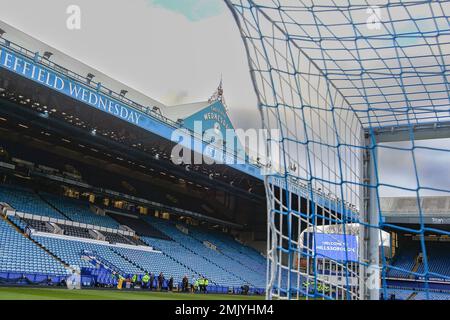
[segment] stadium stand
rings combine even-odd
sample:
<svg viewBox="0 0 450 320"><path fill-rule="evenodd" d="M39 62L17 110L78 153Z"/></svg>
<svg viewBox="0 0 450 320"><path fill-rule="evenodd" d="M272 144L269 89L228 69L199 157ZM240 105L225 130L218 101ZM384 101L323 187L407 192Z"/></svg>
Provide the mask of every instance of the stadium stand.
<svg viewBox="0 0 450 320"><path fill-rule="evenodd" d="M450 258L449 245L448 243L428 242L426 244L426 248L428 256L428 266L429 272L445 276L450 278L450 271L449 267L450 263ZM422 262L417 272L422 273L426 272L425 271L424 264ZM434 275L430 275L431 278L437 277Z"/></svg>
<svg viewBox="0 0 450 320"><path fill-rule="evenodd" d="M88 203L85 201L47 194L42 194L42 197L58 210L62 212L73 221L115 229L119 228L119 224L108 216L103 216L95 214L90 208Z"/></svg>
<svg viewBox="0 0 450 320"><path fill-rule="evenodd" d="M264 287L265 279L265 271L258 273L240 264L219 252L206 247L203 243L192 237L181 232L172 222L160 221L152 217L145 217L146 220L158 229L171 237L177 244L176 246L167 241L157 240L156 239L144 238L149 244L164 251L178 261L183 262L193 270L220 285L226 285L239 286L243 284L248 284L257 287Z"/></svg>
<svg viewBox="0 0 450 320"><path fill-rule="evenodd" d="M68 219L68 218L53 208L44 201L35 193L31 190L22 187L6 185L2 184L0 187L0 201L8 203L11 206L18 211L37 215L46 216L57 219Z"/></svg>
<svg viewBox="0 0 450 320"><path fill-rule="evenodd" d="M8 218L10 221L22 230L25 231L26 228L29 227L37 231L44 232L49 232L49 231L43 222L41 221L29 219L21 218L14 216L12 216Z"/></svg>
<svg viewBox="0 0 450 320"><path fill-rule="evenodd" d="M37 273L47 275L63 275L67 274L67 270L62 264L24 236L16 231L12 226L2 219L0 219L0 272L25 273Z"/></svg>
<svg viewBox="0 0 450 320"><path fill-rule="evenodd" d="M34 220L30 220L30 223L24 219L14 216L12 216L8 218L11 222L19 228L24 231L26 228L28 226L42 232L47 232L47 229L42 227L41 223L38 221Z"/></svg>
<svg viewBox="0 0 450 320"><path fill-rule="evenodd" d="M421 257L421 251L420 242L416 241L408 241L403 244L394 258L391 266L400 269L398 270L389 267L388 276L394 278L412 278L411 272L417 273L416 278L425 274L425 268L424 263ZM450 277L450 271L448 268L450 261L450 256L448 250L448 243L430 242L432 241L426 243L426 248L428 256L428 270L430 278L440 278L433 274L438 274L446 277Z"/></svg>
<svg viewBox="0 0 450 320"><path fill-rule="evenodd" d="M415 292L411 290L398 289L396 288L391 288L387 290L388 297L382 297L386 300L408 300L410 296Z"/></svg>
<svg viewBox="0 0 450 320"><path fill-rule="evenodd" d="M130 236L122 235L121 234L108 232L102 231L102 233L106 238L105 240L113 244L116 243L126 244L135 245L147 245L147 244L139 239L136 239Z"/></svg>
<svg viewBox="0 0 450 320"><path fill-rule="evenodd" d="M143 270L137 267L128 261L118 255L107 245L88 242L47 237L39 236L33 236L33 239L40 243L43 246L62 260L73 267L86 268L93 267L90 263L82 259L81 258L83 250L88 250L96 252L100 257L108 261L126 274L133 274L135 273L142 274Z"/></svg>
<svg viewBox="0 0 450 320"><path fill-rule="evenodd" d="M123 248L117 247L112 250L125 259L131 261L142 269L150 273L157 275L161 272L167 277L172 276L176 282L181 281L184 276L193 273L185 266L172 259L168 256L162 253L140 251L134 250L127 248Z"/></svg>
<svg viewBox="0 0 450 320"><path fill-rule="evenodd" d="M61 226L61 227L63 230L64 235L81 238L92 239L87 229L72 226L66 225Z"/></svg>
<svg viewBox="0 0 450 320"><path fill-rule="evenodd" d="M430 296L430 300L450 300L450 292L442 293L436 293L432 292L434 293L430 293L431 297Z"/></svg>
<svg viewBox="0 0 450 320"><path fill-rule="evenodd" d="M413 298L413 300L450 300L450 292L446 293L440 292L429 292L427 297L427 293L423 291L418 291L416 295Z"/></svg>
<svg viewBox="0 0 450 320"><path fill-rule="evenodd" d="M410 276L416 262L416 258L418 257L420 250L418 242L408 242L400 248L390 265L395 268L389 268L388 273L389 277L398 278L407 278Z"/></svg>
<svg viewBox="0 0 450 320"><path fill-rule="evenodd" d="M427 297L427 292L423 290L415 290L399 288L390 288L387 290L388 296L384 300L450 300L450 291L436 291L438 290L429 291Z"/></svg>
<svg viewBox="0 0 450 320"><path fill-rule="evenodd" d="M213 283L218 285L237 286L241 286L245 282L221 268L195 252L198 247L192 247L189 249L185 246L175 241L169 241L158 239L144 238L150 245L162 251L180 264L184 265L192 271L187 273L187 275L193 275L193 273L204 276L209 279ZM185 245L189 246L189 242Z"/></svg>
<svg viewBox="0 0 450 320"><path fill-rule="evenodd" d="M117 229L123 224L137 233L137 237L101 230L101 234L105 236L105 243L96 242L86 227L67 225L60 221L53 223L63 230L62 235L72 237L67 239L54 234L46 222L18 216L9 216L8 219L24 232L29 228L42 233L36 234L32 233L31 238L49 252L73 268L92 269L91 263L82 259L82 252L86 250L94 252L125 275L137 274L141 276L146 272L156 274L163 273L167 279L173 276L176 283L180 282L185 275L192 279L201 276L207 277L212 285L239 288L245 284L253 288L263 288L265 284L265 260L258 252L235 241L232 237L186 225L188 235L179 230L174 222L147 216L140 217L131 213L110 212L105 216L100 216L91 211L88 202L47 193L37 194L30 190L21 187L1 185L0 200L20 209L24 212L47 217L89 224L96 226ZM103 273L95 276L99 283L111 286L115 282ZM151 252L132 248L132 246L150 246L161 252ZM27 240L51 260L57 261L36 245ZM216 250L208 247L203 243L207 241L214 246ZM26 240L23 236L12 229L12 233ZM28 199L28 205L23 204L24 199ZM60 269L54 272L60 273ZM28 269L23 271L32 272Z"/></svg>
<svg viewBox="0 0 450 320"><path fill-rule="evenodd" d="M191 227L188 234L202 242L207 241L217 246L218 250L224 255L231 259L256 272L260 272L264 273L266 268L266 262L264 257L253 249L240 244L230 237L219 233L220 232L212 232L205 230L201 230Z"/></svg>
<svg viewBox="0 0 450 320"><path fill-rule="evenodd" d="M117 221L119 223L127 226L134 230L138 235L154 238L159 238L167 240L170 238L164 234L145 221L135 216L129 216L121 214L113 214L109 213L110 217Z"/></svg>

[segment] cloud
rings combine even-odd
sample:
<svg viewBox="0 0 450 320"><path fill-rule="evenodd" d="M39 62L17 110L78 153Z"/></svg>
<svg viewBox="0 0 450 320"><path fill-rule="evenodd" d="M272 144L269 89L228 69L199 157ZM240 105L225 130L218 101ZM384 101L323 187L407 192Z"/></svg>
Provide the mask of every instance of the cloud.
<svg viewBox="0 0 450 320"><path fill-rule="evenodd" d="M193 21L199 21L207 18L216 16L221 14L224 10L224 6L220 0L148 0L151 4L155 6L164 8L171 11L179 13L185 16L188 20Z"/></svg>

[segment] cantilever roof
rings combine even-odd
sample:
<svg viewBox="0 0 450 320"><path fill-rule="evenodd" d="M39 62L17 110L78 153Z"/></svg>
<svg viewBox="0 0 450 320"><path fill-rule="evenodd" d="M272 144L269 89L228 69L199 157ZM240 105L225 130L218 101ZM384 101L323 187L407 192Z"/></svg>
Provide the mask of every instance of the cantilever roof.
<svg viewBox="0 0 450 320"><path fill-rule="evenodd" d="M418 216L421 214L428 215L438 214L441 215L450 216L450 196L424 196L426 197L420 197L419 201L416 197L393 197L381 198L380 204L383 215L406 215L406 214Z"/></svg>

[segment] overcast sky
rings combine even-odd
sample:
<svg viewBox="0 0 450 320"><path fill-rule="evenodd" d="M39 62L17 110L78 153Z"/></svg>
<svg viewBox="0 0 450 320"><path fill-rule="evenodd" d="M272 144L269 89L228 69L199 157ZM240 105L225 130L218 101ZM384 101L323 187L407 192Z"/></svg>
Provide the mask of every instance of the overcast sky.
<svg viewBox="0 0 450 320"><path fill-rule="evenodd" d="M256 109L256 100L250 79L244 47L233 18L222 0L130 0L126 1L110 0L0 0L0 19L83 62L165 104L170 105L207 100L216 88L222 74L224 82L225 95L233 124L239 128L260 127L260 119ZM450 189L450 174L446 164L450 163L450 151L437 153L421 152L420 161L424 174L420 185ZM411 152L395 153L389 150L380 155L384 168L381 173L385 182L410 185L415 181L414 167L407 167L412 157ZM81 8L81 30L70 30L66 28L67 7L74 4ZM434 141L434 146L450 149L449 140ZM406 194L400 190L389 190L386 195Z"/></svg>
<svg viewBox="0 0 450 320"><path fill-rule="evenodd" d="M213 94L223 74L226 99L229 106L232 120L236 127L260 126L259 119L249 113L256 110L256 100L251 83L241 38L227 7L221 0L130 0L126 1L110 0L41 0L37 1L23 0L0 0L0 19L52 46L165 104L170 105L206 100ZM66 29L67 7L73 3L81 8L81 30Z"/></svg>

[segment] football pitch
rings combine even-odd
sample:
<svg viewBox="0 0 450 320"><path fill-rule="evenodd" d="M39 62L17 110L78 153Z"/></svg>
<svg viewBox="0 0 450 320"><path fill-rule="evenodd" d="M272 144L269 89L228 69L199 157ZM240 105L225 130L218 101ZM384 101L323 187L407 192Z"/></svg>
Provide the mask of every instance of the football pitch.
<svg viewBox="0 0 450 320"><path fill-rule="evenodd" d="M167 292L131 291L109 290L96 290L90 289L78 290L74 290L47 288L28 288L4 287L0 289L0 300L263 300L265 296L248 296L217 294L198 294Z"/></svg>

